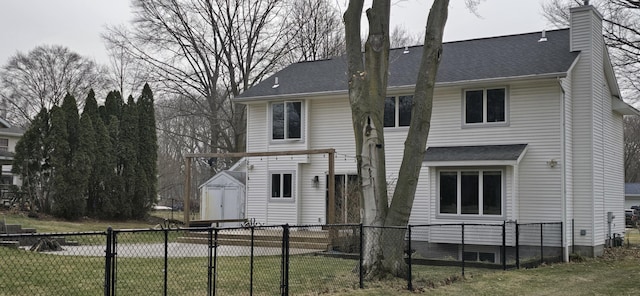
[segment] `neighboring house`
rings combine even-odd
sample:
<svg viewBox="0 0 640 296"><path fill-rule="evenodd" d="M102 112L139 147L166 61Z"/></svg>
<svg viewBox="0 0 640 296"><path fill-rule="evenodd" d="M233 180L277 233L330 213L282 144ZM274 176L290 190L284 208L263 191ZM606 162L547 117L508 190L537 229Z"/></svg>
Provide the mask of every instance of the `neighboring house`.
<svg viewBox="0 0 640 296"><path fill-rule="evenodd" d="M1 169L0 184L0 195L4 195L9 189L9 185L18 185L20 181L19 178L11 173L11 165L13 160L16 144L22 136L24 132L22 129L12 126L5 119L0 118L0 165Z"/></svg>
<svg viewBox="0 0 640 296"><path fill-rule="evenodd" d="M640 183L625 183L625 197L624 208L627 209L631 209L632 206L640 206Z"/></svg>
<svg viewBox="0 0 640 296"><path fill-rule="evenodd" d="M638 115L638 111L623 102L602 35L602 17L591 5L571 9L570 29L549 31L445 43L437 79L430 132L410 222L414 224L479 223L493 224L516 220L520 223L563 222L562 246L565 260L572 251L588 255L602 254L608 235L624 233L623 115ZM359 221L358 203L348 194L356 180L355 146L348 95L345 58L338 58L292 64L234 99L247 106L247 152L336 148L336 223ZM246 217L268 224L314 224L327 222L327 163L323 155L247 158L246 201ZM385 143L389 190L393 192L408 127L412 94L422 53L422 46L391 50L388 98L385 104ZM428 241L456 241L460 234L440 233L438 238L430 237ZM492 245L479 236L476 245ZM610 226L607 221L608 211L616 217Z"/></svg>

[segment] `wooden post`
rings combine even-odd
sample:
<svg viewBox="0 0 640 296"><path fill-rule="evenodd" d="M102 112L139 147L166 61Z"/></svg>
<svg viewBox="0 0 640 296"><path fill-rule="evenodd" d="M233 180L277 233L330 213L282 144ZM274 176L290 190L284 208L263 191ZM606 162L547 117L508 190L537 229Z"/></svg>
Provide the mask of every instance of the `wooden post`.
<svg viewBox="0 0 640 296"><path fill-rule="evenodd" d="M190 212L191 182L191 166L192 158L187 156L186 158L185 175L185 184L183 205L184 219L184 225L189 228L190 216Z"/></svg>
<svg viewBox="0 0 640 296"><path fill-rule="evenodd" d="M335 178L334 165L335 159L334 161L335 153L333 152L329 152L328 155L328 195L329 203L327 224L335 224Z"/></svg>
<svg viewBox="0 0 640 296"><path fill-rule="evenodd" d="M335 224L335 173L334 169L335 155L333 151L328 153L328 195L329 203L328 214L329 216L327 220L328 224ZM330 226L329 233L329 251L331 251L335 240L337 236L337 229Z"/></svg>

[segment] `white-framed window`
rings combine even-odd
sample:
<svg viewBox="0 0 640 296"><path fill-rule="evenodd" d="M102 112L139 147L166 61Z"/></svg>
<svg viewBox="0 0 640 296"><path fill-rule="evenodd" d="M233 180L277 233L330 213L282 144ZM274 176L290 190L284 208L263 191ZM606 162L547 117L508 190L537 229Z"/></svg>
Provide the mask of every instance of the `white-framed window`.
<svg viewBox="0 0 640 296"><path fill-rule="evenodd" d="M293 200L294 196L295 188L295 172L272 172L269 174L270 184L270 198L273 200Z"/></svg>
<svg viewBox="0 0 640 296"><path fill-rule="evenodd" d="M507 88L503 87L497 88L471 89L463 91L463 125L467 126L484 125L503 125L507 124L508 114L508 101Z"/></svg>
<svg viewBox="0 0 640 296"><path fill-rule="evenodd" d="M302 138L303 124L303 105L301 101L287 101L283 102L275 102L271 104L271 118L272 140L298 140Z"/></svg>
<svg viewBox="0 0 640 296"><path fill-rule="evenodd" d="M409 95L405 96L399 96L387 97L385 98L384 121L384 127L401 127L410 125L413 99L413 95Z"/></svg>
<svg viewBox="0 0 640 296"><path fill-rule="evenodd" d="M479 262L496 263L496 254L493 252L483 252L469 251L465 251L463 254L464 260L468 262Z"/></svg>
<svg viewBox="0 0 640 296"><path fill-rule="evenodd" d="M8 151L9 141L9 139L7 138L0 138L0 151Z"/></svg>
<svg viewBox="0 0 640 296"><path fill-rule="evenodd" d="M438 172L439 215L486 216L501 216L503 213L504 189L504 170L499 168L488 168L486 169L465 169L455 170L443 169Z"/></svg>

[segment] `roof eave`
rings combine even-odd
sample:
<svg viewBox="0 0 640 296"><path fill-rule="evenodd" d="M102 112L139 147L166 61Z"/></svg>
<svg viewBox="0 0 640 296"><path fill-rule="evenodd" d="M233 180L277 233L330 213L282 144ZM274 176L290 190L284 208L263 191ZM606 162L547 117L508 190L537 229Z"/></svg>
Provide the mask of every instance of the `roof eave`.
<svg viewBox="0 0 640 296"><path fill-rule="evenodd" d="M552 79L563 78L567 76L567 72L556 72L552 73L536 74L516 76L466 80L447 82L436 82L435 87L450 87L471 85L509 82L531 80ZM259 96L236 98L232 99L237 103L248 103L262 101L277 100L294 98L298 99L302 98L306 98L338 96L343 96L348 94L348 90L337 90L333 91L314 92L304 93L280 94L275 95ZM387 92L402 91L413 91L416 85L403 85L401 86L392 86L387 88Z"/></svg>

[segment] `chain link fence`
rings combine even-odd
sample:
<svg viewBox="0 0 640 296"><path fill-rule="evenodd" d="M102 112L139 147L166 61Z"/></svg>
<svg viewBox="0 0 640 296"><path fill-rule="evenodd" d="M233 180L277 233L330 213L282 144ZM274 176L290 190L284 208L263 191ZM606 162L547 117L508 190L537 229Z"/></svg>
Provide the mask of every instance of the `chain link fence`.
<svg viewBox="0 0 640 296"><path fill-rule="evenodd" d="M484 272L528 266L562 259L562 223L521 224L506 222L493 225L481 224L411 225L407 227L375 227L356 224L291 226L287 225L226 228L179 228L166 226L160 229L116 230L101 232L44 234L0 234L0 295L285 295L343 292L377 285L362 273L369 265L372 249L385 247L385 256L396 256L407 263L398 273L403 277L394 279L399 287L412 290L429 288Z"/></svg>

